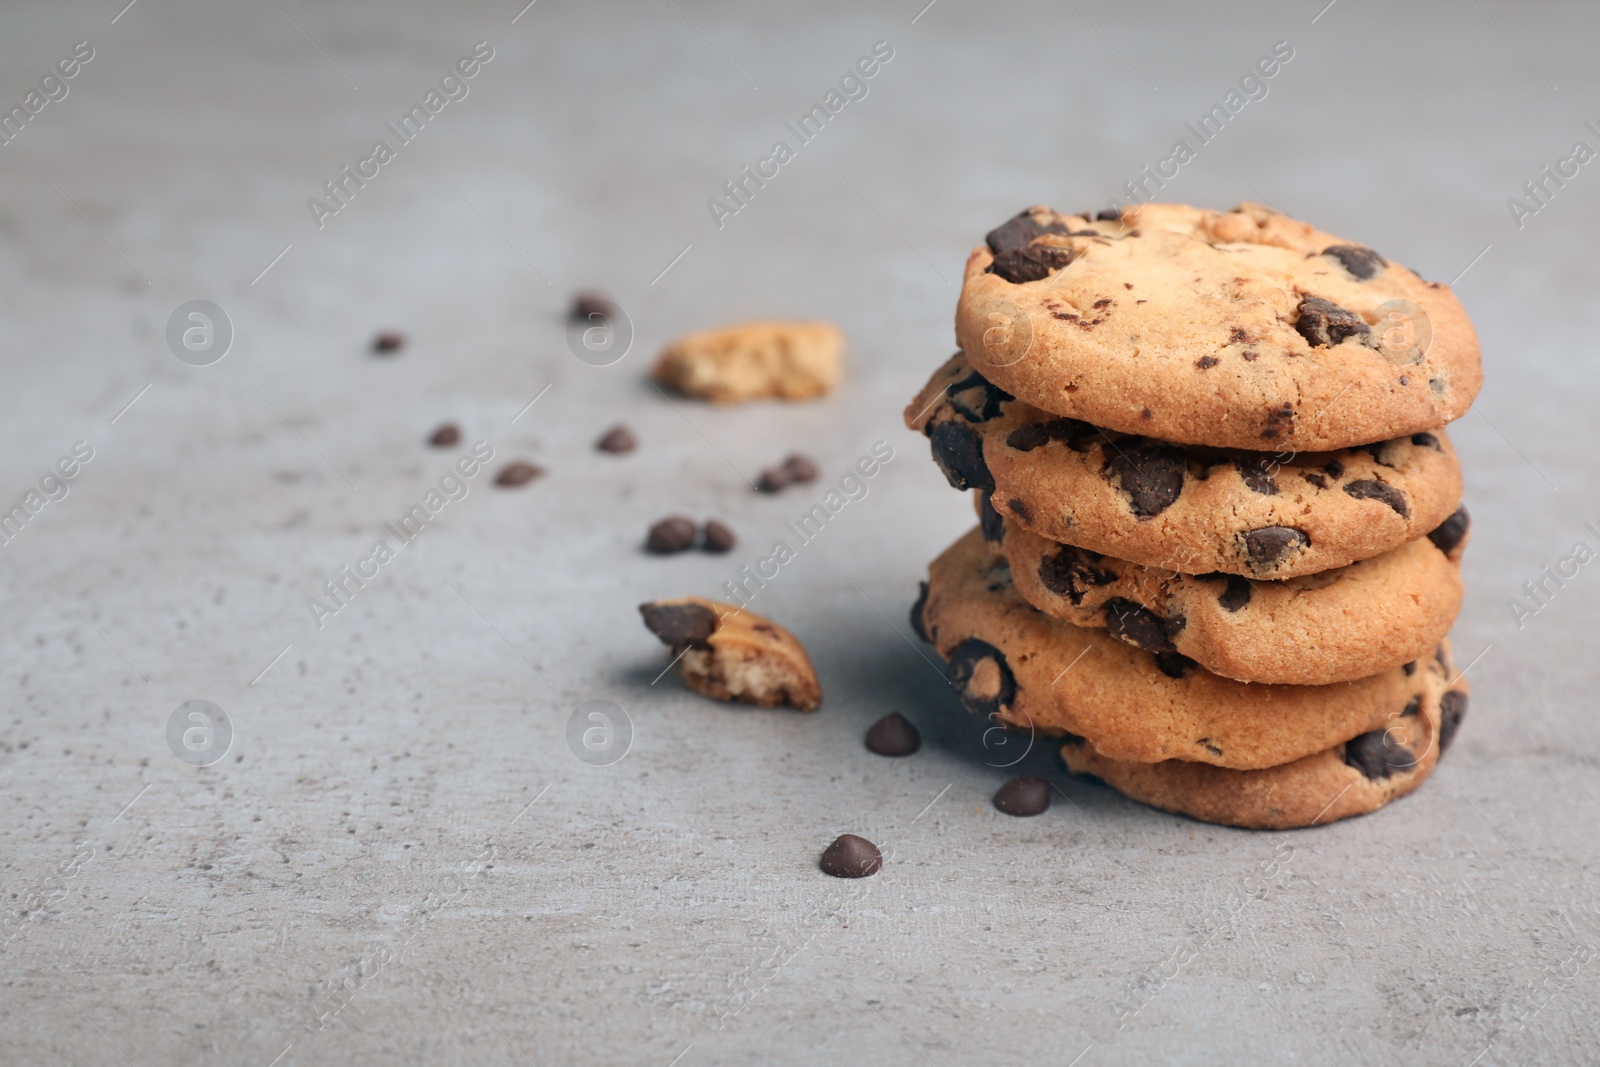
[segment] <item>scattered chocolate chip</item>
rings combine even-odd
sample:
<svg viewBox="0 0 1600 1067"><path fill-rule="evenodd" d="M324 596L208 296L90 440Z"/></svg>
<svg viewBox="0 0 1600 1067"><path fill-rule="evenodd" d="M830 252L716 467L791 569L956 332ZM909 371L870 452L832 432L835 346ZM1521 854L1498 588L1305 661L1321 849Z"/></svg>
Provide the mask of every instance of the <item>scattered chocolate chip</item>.
<svg viewBox="0 0 1600 1067"><path fill-rule="evenodd" d="M880 850L868 840L853 834L842 834L824 852L820 861L820 867L826 874L843 878L859 878L874 875L882 868L882 856Z"/></svg>
<svg viewBox="0 0 1600 1067"><path fill-rule="evenodd" d="M1095 566L1103 559L1102 555L1068 545L1062 545L1055 553L1041 558L1038 571L1041 583L1054 594L1067 597L1074 605L1080 605L1090 587L1107 585L1117 580L1115 572Z"/></svg>
<svg viewBox="0 0 1600 1067"><path fill-rule="evenodd" d="M782 467L788 474L793 483L805 484L813 482L819 477L820 471L818 465L809 457L799 453L792 453L783 460Z"/></svg>
<svg viewBox="0 0 1600 1067"><path fill-rule="evenodd" d="M1442 447L1437 438L1432 433L1422 432L1411 435L1410 439L1413 445L1431 448L1436 451L1442 452Z"/></svg>
<svg viewBox="0 0 1600 1067"><path fill-rule="evenodd" d="M1278 495L1279 488L1273 476L1272 466L1264 459L1237 460L1234 464L1246 486L1254 492L1263 495Z"/></svg>
<svg viewBox="0 0 1600 1067"><path fill-rule="evenodd" d="M791 480L787 472L781 467L764 469L759 476L756 485L761 492L770 493L776 493L790 484Z"/></svg>
<svg viewBox="0 0 1600 1067"><path fill-rule="evenodd" d="M1048 277L1050 273L1066 266L1076 257L1072 249L1054 246L1029 245L1012 249L997 254L988 270L1014 284L1036 281Z"/></svg>
<svg viewBox="0 0 1600 1067"><path fill-rule="evenodd" d="M917 728L899 713L890 713L872 724L865 736L865 744L868 750L876 754L889 757L900 757L912 754L919 750L921 741Z"/></svg>
<svg viewBox="0 0 1600 1067"><path fill-rule="evenodd" d="M1183 486L1186 464L1185 452L1173 446L1151 442L1135 443L1126 440L1125 447L1117 448L1107 459L1104 470L1117 477L1122 490L1129 495L1131 512L1142 518L1158 515L1179 498Z"/></svg>
<svg viewBox="0 0 1600 1067"><path fill-rule="evenodd" d="M919 594L910 611L910 623L914 631L921 640L927 643L931 643L931 639L927 631L924 616L924 612L929 594L929 583L921 580Z"/></svg>
<svg viewBox="0 0 1600 1067"><path fill-rule="evenodd" d="M969 426L955 422L943 422L934 426L928 433L933 457L951 485L958 489L978 488L993 491L995 484L983 454L981 436Z"/></svg>
<svg viewBox="0 0 1600 1067"><path fill-rule="evenodd" d="M1375 780L1390 777L1393 773L1407 771L1416 765L1418 759L1411 751L1392 737L1388 730L1381 729L1368 732L1350 740L1345 744L1344 763L1358 770L1366 779Z"/></svg>
<svg viewBox="0 0 1600 1067"><path fill-rule="evenodd" d="M1311 542L1308 534L1296 528L1280 526L1269 526L1244 533L1245 547L1250 564L1257 569L1271 569L1297 549L1309 547Z"/></svg>
<svg viewBox="0 0 1600 1067"><path fill-rule="evenodd" d="M1323 468L1326 473L1331 477L1337 480L1344 474L1344 466L1337 460L1330 460Z"/></svg>
<svg viewBox="0 0 1600 1067"><path fill-rule="evenodd" d="M1001 812L1012 816L1027 817L1039 815L1049 808L1051 801L1051 785L1043 779L1023 777L1010 780L1000 787L993 799L994 806Z"/></svg>
<svg viewBox="0 0 1600 1067"><path fill-rule="evenodd" d="M1126 598L1117 597L1106 601L1104 611L1107 630L1110 635L1142 649L1154 652L1165 652L1174 650L1162 617L1134 601Z"/></svg>
<svg viewBox="0 0 1600 1067"><path fill-rule="evenodd" d="M638 443L635 435L631 429L625 425L620 424L611 428L600 437L595 446L598 451L616 454L632 453L636 448Z"/></svg>
<svg viewBox="0 0 1600 1067"><path fill-rule="evenodd" d="M1227 586L1218 599L1218 604L1230 613L1239 612L1250 603L1253 591L1252 583L1247 578L1237 575L1226 575Z"/></svg>
<svg viewBox="0 0 1600 1067"><path fill-rule="evenodd" d="M1353 336L1368 337L1371 329L1359 315L1322 298L1303 297L1297 311L1296 330L1313 346L1335 346Z"/></svg>
<svg viewBox="0 0 1600 1067"><path fill-rule="evenodd" d="M1219 364L1220 360L1215 357L1207 355L1202 357L1196 361L1195 366L1200 369L1208 369Z"/></svg>
<svg viewBox="0 0 1600 1067"><path fill-rule="evenodd" d="M1024 211L988 233L986 237L986 242L992 253L996 254L1024 247L1031 243L1034 239L1046 233L1068 234L1067 228L1059 222L1052 222L1042 226L1034 220L1028 212Z"/></svg>
<svg viewBox="0 0 1600 1067"><path fill-rule="evenodd" d="M1336 259L1353 276L1359 280L1370 280L1388 264L1376 251L1361 246L1349 245L1336 245L1325 248L1321 254Z"/></svg>
<svg viewBox="0 0 1600 1067"><path fill-rule="evenodd" d="M1468 706L1468 696L1464 693L1452 690L1442 695L1440 707L1441 719L1438 738L1439 748L1441 754L1450 746L1465 716Z"/></svg>
<svg viewBox="0 0 1600 1067"><path fill-rule="evenodd" d="M679 651L688 646L704 647L707 640L718 628L719 620L714 610L699 604L646 602L638 606L645 624L663 643Z"/></svg>
<svg viewBox="0 0 1600 1067"><path fill-rule="evenodd" d="M1010 705L1015 697L1015 680L1002 652L994 646L978 638L966 638L953 649L946 667L946 677L957 690L964 705L972 712L986 717Z"/></svg>
<svg viewBox="0 0 1600 1067"><path fill-rule="evenodd" d="M686 551L694 546L696 538L696 529L693 521L683 516L671 516L658 521L649 528L645 545L647 551L654 554L671 554Z"/></svg>
<svg viewBox="0 0 1600 1067"><path fill-rule="evenodd" d="M1180 679L1198 669L1198 663L1194 660L1175 651L1156 653L1155 658L1157 666L1164 674L1175 679Z"/></svg>
<svg viewBox="0 0 1600 1067"><path fill-rule="evenodd" d="M730 551L736 544L736 537L730 528L718 520L707 520L704 526L701 546L704 551L721 554Z"/></svg>
<svg viewBox="0 0 1600 1067"><path fill-rule="evenodd" d="M496 485L504 487L514 487L523 485L541 476L545 473L544 469L529 462L518 460L509 464L500 471L495 480Z"/></svg>
<svg viewBox="0 0 1600 1067"><path fill-rule="evenodd" d="M1347 484L1343 488L1345 493L1356 499L1367 500L1377 500L1387 505L1403 518L1409 518L1409 507L1407 499L1403 491L1375 479L1360 479Z"/></svg>
<svg viewBox="0 0 1600 1067"><path fill-rule="evenodd" d="M575 295L569 313L571 320L592 321L594 317L611 318L615 310L615 304L603 295L591 292L581 292Z"/></svg>
<svg viewBox="0 0 1600 1067"><path fill-rule="evenodd" d="M397 331L380 331L374 338L371 344L371 350L378 354L391 354L403 348L406 342L405 336Z"/></svg>
<svg viewBox="0 0 1600 1067"><path fill-rule="evenodd" d="M989 382L976 372L966 378L952 384L945 390L951 406L955 410L970 422L983 422L999 417L1002 403L1015 399L1012 395Z"/></svg>
<svg viewBox="0 0 1600 1067"><path fill-rule="evenodd" d="M1004 531L1004 520L994 507L988 493L978 492L980 527L985 541L997 545L1003 543Z"/></svg>
<svg viewBox="0 0 1600 1067"><path fill-rule="evenodd" d="M446 447L457 444L461 437L460 428L455 423L443 423L432 434L429 439L429 444L435 447Z"/></svg>
<svg viewBox="0 0 1600 1067"><path fill-rule="evenodd" d="M1460 545L1466 536L1470 526L1470 516L1463 505L1428 534L1429 539L1443 552L1448 555Z"/></svg>

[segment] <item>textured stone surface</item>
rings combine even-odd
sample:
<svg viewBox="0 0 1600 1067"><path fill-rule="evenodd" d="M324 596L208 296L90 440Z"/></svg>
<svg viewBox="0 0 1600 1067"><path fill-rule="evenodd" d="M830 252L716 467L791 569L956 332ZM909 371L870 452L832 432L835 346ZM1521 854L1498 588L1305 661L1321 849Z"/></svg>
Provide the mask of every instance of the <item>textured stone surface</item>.
<svg viewBox="0 0 1600 1067"><path fill-rule="evenodd" d="M1596 942L1594 639L1600 577L1586 566L1518 629L1505 601L1568 553L1597 513L1592 239L1600 178L1586 168L1518 231L1504 201L1587 132L1577 102L1600 98L1590 51L1600 19L1581 5L1483 6L1516 48L1467 6L1429 5L1242 6L1147 15L1101 3L1072 6L912 5L751 10L684 2L615 12L520 4L216 5L111 4L10 6L0 17L0 101L13 103L80 38L96 58L1 151L0 498L14 501L80 439L96 456L0 555L1 1060L18 1063L244 1064L435 1063L1068 1063L1089 1064L1300 1062L1586 1062L1600 1049ZM985 232L1031 202L1096 209L1283 37L1297 56L1168 187L1168 196L1219 207L1262 198L1445 282L1493 245L1456 286L1482 332L1489 380L1477 411L1453 427L1475 523L1455 652L1473 679L1472 714L1428 787L1375 816L1309 832L1265 836L1186 823L1061 776L1051 746L988 748L903 621L924 564L973 520L898 418L904 399L949 352L959 265ZM817 716L728 708L683 692L635 610L641 600L722 591L881 438L896 456L753 601L808 643L828 698ZM690 329L762 316L828 317L847 333L846 382L820 404L717 410L660 397L643 376L659 346ZM496 462L318 632L305 601L436 483L459 453L424 443L444 419L496 448ZM871 86L718 232L704 204L880 38L896 51ZM319 233L304 203L482 38L496 58ZM607 369L578 362L563 340L569 296L580 288L608 293L634 323L632 353ZM220 364L192 368L166 350L167 315L194 297L222 304L238 335ZM197 770L168 751L167 717L188 699L216 701L237 729L225 761ZM587 700L612 700L632 719L632 752L608 768L585 764L567 747L567 718ZM646 557L640 531L671 512L728 520L742 540L729 556ZM885 868L861 883L828 878L816 857L844 831L880 845ZM1017 775L1051 777L1063 792L1040 818L1009 819L988 798ZM866 725L895 709L919 723L922 751L890 762L862 748ZM768 497L745 480L796 449L817 457L820 481ZM629 457L595 454L593 439L620 420L641 439ZM515 491L489 482L513 458L549 472ZM368 354L380 328L406 333L399 353Z"/></svg>

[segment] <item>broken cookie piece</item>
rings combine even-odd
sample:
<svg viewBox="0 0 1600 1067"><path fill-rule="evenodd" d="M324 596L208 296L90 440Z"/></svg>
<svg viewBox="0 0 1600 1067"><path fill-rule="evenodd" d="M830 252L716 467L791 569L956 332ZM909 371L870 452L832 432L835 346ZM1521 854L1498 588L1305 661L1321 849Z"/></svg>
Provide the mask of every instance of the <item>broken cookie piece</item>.
<svg viewBox="0 0 1600 1067"><path fill-rule="evenodd" d="M792 634L769 620L733 606L696 597L643 603L639 607L646 626L681 660L683 678L690 689L714 699L744 703L766 708L785 706L808 712L818 709L822 696L816 673L802 645Z"/></svg>
<svg viewBox="0 0 1600 1067"><path fill-rule="evenodd" d="M655 380L684 394L720 404L738 403L758 399L804 400L824 395L836 385L841 374L843 339L838 327L826 322L773 322L746 323L687 335L670 344L660 355L652 373Z"/></svg>

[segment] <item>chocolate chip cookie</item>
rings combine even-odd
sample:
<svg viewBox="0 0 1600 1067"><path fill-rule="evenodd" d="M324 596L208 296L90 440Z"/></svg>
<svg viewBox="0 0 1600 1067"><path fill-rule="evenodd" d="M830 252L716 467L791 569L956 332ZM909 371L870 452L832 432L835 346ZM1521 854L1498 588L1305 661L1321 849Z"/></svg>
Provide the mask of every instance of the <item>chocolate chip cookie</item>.
<svg viewBox="0 0 1600 1067"><path fill-rule="evenodd" d="M821 396L832 390L842 374L843 335L837 326L826 322L752 322L690 334L675 341L662 351L652 372L655 380L684 394L722 405L760 399L806 400Z"/></svg>
<svg viewBox="0 0 1600 1067"><path fill-rule="evenodd" d="M1459 611L1463 594L1458 562L1466 540L1466 511L1461 509L1458 532L1449 520L1441 525L1439 541L1424 537L1372 558L1330 571L1285 580L1261 581L1220 573L1194 576L1151 568L1045 539L1008 519L984 523L986 538L1006 556L1017 591L1034 607L1079 626L1101 627L1124 642L1155 653L1179 652L1216 674L1242 681L1321 685L1382 672L1426 656L1446 636Z"/></svg>
<svg viewBox="0 0 1600 1067"><path fill-rule="evenodd" d="M1384 442L1331 452L1256 452L1168 442L1104 429L1076 419L1052 416L1018 400L976 372L960 353L939 369L906 410L907 425L927 435L935 459L952 485L989 490L995 510L1046 538L1139 563L1189 573L1224 572L1274 580L1325 571L1380 554L1430 533L1459 507L1462 490L1461 472L1447 434L1423 431Z"/></svg>
<svg viewBox="0 0 1600 1067"><path fill-rule="evenodd" d="M1468 708L1468 688L1464 678L1449 679L1448 648L1421 667L1421 691L1390 723L1327 749L1280 766L1254 770L1233 770L1178 760L1150 764L1106 758L1094 743L1073 737L1060 751L1069 771L1097 778L1131 798L1154 807L1213 823L1261 829L1285 829L1318 825L1373 811L1421 786L1449 746Z"/></svg>
<svg viewBox="0 0 1600 1067"><path fill-rule="evenodd" d="M1448 285L1424 280L1373 250L1326 233L1260 205L1246 203L1224 213L1175 204L1145 204L1107 220L1034 207L994 229L968 259L956 320L957 341L988 380L1043 410L1117 431L1178 442L1261 450L1327 451L1434 430L1465 413L1481 385L1480 345L1469 319Z"/></svg>
<svg viewBox="0 0 1600 1067"><path fill-rule="evenodd" d="M1039 611L1018 594L1007 564L974 528L932 562L925 597L915 622L946 661L947 676L968 709L999 724L1050 736L1070 734L1088 738L1109 759L1148 763L1179 759L1250 771L1297 760L1382 726L1420 695L1422 682L1416 666L1396 668L1353 681L1317 686L1242 683L1215 675L1178 651L1150 652L1111 637L1105 630L1079 627Z"/></svg>

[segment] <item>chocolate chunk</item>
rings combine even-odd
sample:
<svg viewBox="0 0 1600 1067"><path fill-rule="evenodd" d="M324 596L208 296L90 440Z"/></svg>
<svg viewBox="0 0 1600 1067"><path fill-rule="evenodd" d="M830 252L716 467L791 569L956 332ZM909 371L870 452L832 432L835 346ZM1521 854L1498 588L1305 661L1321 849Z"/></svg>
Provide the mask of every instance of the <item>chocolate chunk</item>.
<svg viewBox="0 0 1600 1067"><path fill-rule="evenodd" d="M1450 746L1466 714L1468 705L1468 696L1464 693L1452 690L1447 692L1441 697L1440 710L1441 719L1438 738L1439 750L1441 754Z"/></svg>
<svg viewBox="0 0 1600 1067"><path fill-rule="evenodd" d="M1023 452L1028 452L1048 442L1050 438L1049 434L1044 423L1030 423L1015 429L1007 436L1006 443L1010 448Z"/></svg>
<svg viewBox="0 0 1600 1067"><path fill-rule="evenodd" d="M1226 575L1227 587L1218 599L1220 606L1231 613L1240 611L1250 603L1253 587L1249 579L1238 575Z"/></svg>
<svg viewBox="0 0 1600 1067"><path fill-rule="evenodd" d="M797 453L792 453L782 462L782 468L788 475L791 483L806 484L816 481L820 474L820 469L813 459L803 454Z"/></svg>
<svg viewBox="0 0 1600 1067"><path fill-rule="evenodd" d="M673 647L676 653L687 646L706 647L707 640L718 628L719 621L715 611L705 606L693 603L668 603L648 602L638 606L645 624L663 643Z"/></svg>
<svg viewBox="0 0 1600 1067"><path fill-rule="evenodd" d="M1349 245L1334 245L1323 250L1322 254L1335 259L1353 276L1359 280L1370 280L1386 266L1386 261L1375 251L1361 246Z"/></svg>
<svg viewBox="0 0 1600 1067"><path fill-rule="evenodd" d="M646 550L654 554L671 554L686 551L694 546L696 538L696 528L692 520L681 516L670 516L659 521L649 528L645 545Z"/></svg>
<svg viewBox="0 0 1600 1067"><path fill-rule="evenodd" d="M1012 497L1007 502L1008 509L1022 521L1025 523L1032 522L1032 517L1030 511L1023 499Z"/></svg>
<svg viewBox="0 0 1600 1067"><path fill-rule="evenodd" d="M946 667L946 677L957 690L964 705L975 714L986 716L993 714L1010 705L1015 697L1015 680L1002 652L994 646L978 638L967 638L953 649Z"/></svg>
<svg viewBox="0 0 1600 1067"><path fill-rule="evenodd" d="M951 406L955 410L970 422L983 422L999 417L1002 403L1015 399L1012 395L989 382L976 372L966 378L952 384L945 390Z"/></svg>
<svg viewBox="0 0 1600 1067"><path fill-rule="evenodd" d="M1297 549L1310 547L1311 540L1305 532L1293 527L1271 526L1249 531L1243 535L1249 563L1256 569L1271 569Z"/></svg>
<svg viewBox="0 0 1600 1067"><path fill-rule="evenodd" d="M1200 358L1196 361L1195 366L1200 369L1208 369L1219 364L1220 360L1215 357L1207 355Z"/></svg>
<svg viewBox="0 0 1600 1067"><path fill-rule="evenodd" d="M1166 652L1174 650L1165 628L1162 617L1130 599L1118 597L1107 600L1104 610L1107 630L1112 636L1145 650L1155 652Z"/></svg>
<svg viewBox="0 0 1600 1067"><path fill-rule="evenodd" d="M1460 545L1467 535L1470 525L1470 516L1463 505L1428 534L1429 539L1444 553L1450 554Z"/></svg>
<svg viewBox="0 0 1600 1067"><path fill-rule="evenodd" d="M378 354L391 354L403 348L406 342L405 336L397 331L380 331L374 338L371 344L371 350Z"/></svg>
<svg viewBox="0 0 1600 1067"><path fill-rule="evenodd" d="M1133 513L1142 518L1158 515L1177 500L1183 487L1186 464L1185 452L1173 446L1152 442L1134 443L1131 439L1124 442L1125 447L1114 448L1103 469L1117 477L1121 488L1130 497L1129 504Z"/></svg>
<svg viewBox="0 0 1600 1067"><path fill-rule="evenodd" d="M1328 484L1326 479L1321 474L1313 472L1301 471L1301 476L1305 481L1319 489L1326 489Z"/></svg>
<svg viewBox="0 0 1600 1067"><path fill-rule="evenodd" d="M820 868L829 875L844 878L858 878L871 876L881 870L882 858L880 850L868 840L853 834L842 834L824 852L820 861Z"/></svg>
<svg viewBox="0 0 1600 1067"><path fill-rule="evenodd" d="M951 485L958 489L978 488L992 491L996 486L983 454L981 436L969 426L955 422L943 422L934 426L928 433L933 457Z"/></svg>
<svg viewBox="0 0 1600 1067"><path fill-rule="evenodd" d="M1409 677L1414 675L1417 668L1417 661L1414 660L1402 665L1402 669L1405 676Z"/></svg>
<svg viewBox="0 0 1600 1067"><path fill-rule="evenodd" d="M1029 817L1041 814L1049 808L1051 800L1051 785L1042 778L1015 778L1005 783L995 794L993 800L994 806L1003 813L1019 817Z"/></svg>
<svg viewBox="0 0 1600 1067"><path fill-rule="evenodd" d="M637 448L637 438L631 429L625 425L618 424L607 431L596 443L596 449L603 452L617 454L631 453Z"/></svg>
<svg viewBox="0 0 1600 1067"><path fill-rule="evenodd" d="M1335 479L1341 478L1344 472L1344 466L1337 460L1330 460L1323 468L1326 473L1331 477Z"/></svg>
<svg viewBox="0 0 1600 1067"><path fill-rule="evenodd" d="M1417 756L1393 738L1388 730L1380 729L1359 735L1346 743L1343 759L1346 764L1356 769L1367 779L1376 780L1390 777L1394 773L1408 771L1417 764Z"/></svg>
<svg viewBox="0 0 1600 1067"><path fill-rule="evenodd" d="M1102 431L1091 423L1082 420L1064 417L1051 420L1045 424L1046 431L1052 440L1060 441L1067 444L1070 449L1077 452L1086 452L1091 446L1093 439L1101 435Z"/></svg>
<svg viewBox="0 0 1600 1067"><path fill-rule="evenodd" d="M1117 580L1116 573L1095 566L1103 557L1098 554L1069 545L1062 545L1056 553L1041 558L1038 571L1041 583L1054 594L1067 597L1073 605L1080 605L1090 587L1107 585Z"/></svg>
<svg viewBox="0 0 1600 1067"><path fill-rule="evenodd" d="M910 611L910 623L913 630L922 641L931 643L931 639L925 625L924 612L929 594L929 583L921 580L919 594Z"/></svg>
<svg viewBox="0 0 1600 1067"><path fill-rule="evenodd" d="M519 460L509 464L500 471L495 480L496 485L504 487L514 487L523 485L541 476L545 473L544 469L528 462Z"/></svg>
<svg viewBox="0 0 1600 1067"><path fill-rule="evenodd" d="M991 544L999 545L1003 542L1004 532L1004 520L994 507L988 493L978 492L980 527L985 541Z"/></svg>
<svg viewBox="0 0 1600 1067"><path fill-rule="evenodd" d="M1036 281L1048 277L1050 273L1066 266L1076 257L1071 249L1053 246L1028 245L998 253L988 270L1014 284Z"/></svg>
<svg viewBox="0 0 1600 1067"><path fill-rule="evenodd" d="M1431 448L1436 451L1442 452L1442 447L1436 436L1431 433L1423 432L1411 435L1410 439L1412 444L1418 446Z"/></svg>
<svg viewBox="0 0 1600 1067"><path fill-rule="evenodd" d="M707 520L704 526L701 546L704 551L721 554L730 551L736 544L736 537L730 528L718 520Z"/></svg>
<svg viewBox="0 0 1600 1067"><path fill-rule="evenodd" d="M1404 492L1383 482L1372 479L1360 479L1347 484L1343 488L1345 493L1356 499L1367 500L1377 500L1387 505L1403 518L1409 518L1409 505Z"/></svg>
<svg viewBox="0 0 1600 1067"><path fill-rule="evenodd" d="M1414 717L1420 712L1421 702L1421 696L1419 695L1411 698L1402 710L1401 717Z"/></svg>
<svg viewBox="0 0 1600 1067"><path fill-rule="evenodd" d="M1157 666L1164 674L1175 679L1180 679L1198 669L1198 663L1194 660L1175 651L1156 653L1155 658Z"/></svg>
<svg viewBox="0 0 1600 1067"><path fill-rule="evenodd" d="M1260 459L1235 461L1235 465L1246 486L1253 491L1262 495L1278 495L1280 489L1273 477L1273 468L1267 461Z"/></svg>
<svg viewBox="0 0 1600 1067"><path fill-rule="evenodd" d="M876 754L889 757L901 757L915 753L920 747L920 735L916 727L899 713L890 713L877 721L869 728L865 736L865 744L868 750Z"/></svg>
<svg viewBox="0 0 1600 1067"><path fill-rule="evenodd" d="M992 253L998 254L1027 246L1036 238L1047 233L1068 234L1067 227L1056 221L1042 226L1034 220L1028 212L1024 211L988 233L985 240Z"/></svg>
<svg viewBox="0 0 1600 1067"><path fill-rule="evenodd" d="M767 493L775 493L786 487L792 480L787 471L781 467L764 469L759 476L756 483L758 490Z"/></svg>
<svg viewBox="0 0 1600 1067"><path fill-rule="evenodd" d="M1286 432L1292 433L1295 414L1292 404L1285 402L1267 411L1263 421L1263 427L1260 433L1261 438L1270 440L1275 439Z"/></svg>
<svg viewBox="0 0 1600 1067"><path fill-rule="evenodd" d="M1360 316L1325 299L1307 296L1303 298L1298 308L1295 329L1313 346L1335 346L1353 336L1368 337L1371 329Z"/></svg>
<svg viewBox="0 0 1600 1067"><path fill-rule="evenodd" d="M455 423L444 423L437 428L429 438L429 444L435 447L446 447L457 444L461 437L460 428Z"/></svg>
<svg viewBox="0 0 1600 1067"><path fill-rule="evenodd" d="M613 317L616 309L614 302L600 294L592 292L581 292L575 295L569 311L569 317L574 320L592 322L596 317L606 319Z"/></svg>

